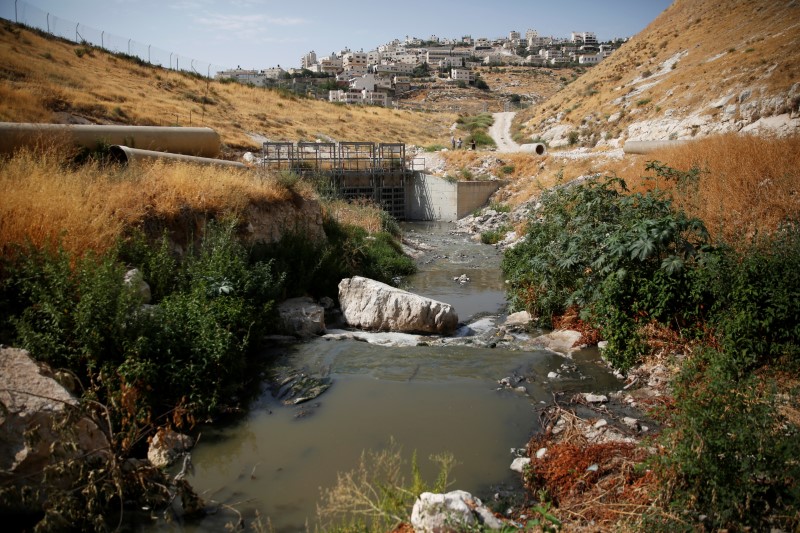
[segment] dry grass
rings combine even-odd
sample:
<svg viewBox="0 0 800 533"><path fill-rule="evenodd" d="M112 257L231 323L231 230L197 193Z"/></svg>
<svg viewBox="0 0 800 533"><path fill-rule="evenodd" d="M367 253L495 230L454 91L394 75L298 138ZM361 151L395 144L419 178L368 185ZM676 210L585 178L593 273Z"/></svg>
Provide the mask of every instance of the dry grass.
<svg viewBox="0 0 800 533"><path fill-rule="evenodd" d="M242 214L248 205L287 201L292 193L271 177L258 178L248 171L182 164L155 163L126 168L120 167L102 167L97 164L78 166L70 165L60 149L54 147L43 152L22 152L13 158L0 160L0 187L3 191L3 201L0 205L0 251L4 256L10 253L14 245L29 242L37 247L60 242L66 250L80 254L88 250L103 251L112 246L128 227L136 226L147 220L172 221L185 213Z"/></svg>
<svg viewBox="0 0 800 533"><path fill-rule="evenodd" d="M362 227L370 233L376 233L382 230L382 213L380 207L373 202L365 201L354 201L334 200L325 204L324 207L326 215L340 224Z"/></svg>
<svg viewBox="0 0 800 533"><path fill-rule="evenodd" d="M674 148L632 158L632 165L620 170L619 175L634 187L653 186L653 181L646 184L640 178L646 161L659 161L671 167L686 171L696 166L701 172L697 191L684 196L674 191L674 184L657 183L662 188L673 189L678 205L703 220L713 235L727 242L734 243L759 231L774 231L782 222L792 219L796 220L800 214L800 138L772 139L752 136L726 135L698 140L681 148Z"/></svg>
<svg viewBox="0 0 800 533"><path fill-rule="evenodd" d="M645 448L632 443L620 442L589 443L584 436L586 422L576 416L574 412L555 405L549 407L543 414L546 420L547 433L532 438L528 447L532 454L542 447L548 449L545 458L540 460L533 457L525 481L528 490L532 493L546 494L558 508L554 512L562 519L567 530L580 530L586 526L593 530L618 529L637 521L653 502L652 492L657 482L652 472L638 467L649 455ZM550 432L558 419L563 420L559 426L562 430L557 436Z"/></svg>
<svg viewBox="0 0 800 533"><path fill-rule="evenodd" d="M211 81L157 67L141 66L103 51L43 37L37 33L6 23L0 27L0 121L21 122L61 122L78 116L91 122L140 125L188 125L212 127L220 133L224 144L236 149L257 149L261 143L253 137L259 135L272 140L312 140L322 137L351 141L402 142L421 146L446 142L449 136L447 127L455 121L455 115L392 110L388 108L338 105L233 83ZM89 50L79 58L76 49Z"/></svg>

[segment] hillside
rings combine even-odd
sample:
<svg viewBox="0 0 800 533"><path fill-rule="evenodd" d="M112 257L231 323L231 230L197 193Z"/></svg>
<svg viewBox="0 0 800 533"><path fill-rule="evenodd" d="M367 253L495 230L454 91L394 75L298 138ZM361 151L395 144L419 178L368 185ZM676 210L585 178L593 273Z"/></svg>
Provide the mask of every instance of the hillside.
<svg viewBox="0 0 800 533"><path fill-rule="evenodd" d="M225 145L233 149L256 149L262 140L314 140L318 138L353 141L398 142L421 145L446 142L449 137L448 127L455 119L453 115L393 110L379 107L348 107L299 97L291 93L273 91L217 81L152 66L133 59L46 36L37 31L26 29L4 21L0 30L0 121L17 122L89 123L106 124L208 126L218 131Z"/></svg>
<svg viewBox="0 0 800 533"><path fill-rule="evenodd" d="M751 132L758 130L786 135L799 131L800 79L800 3L768 0L676 0L668 9L611 56L546 101L523 112L517 117L528 135L546 140L552 147L576 144L590 147L607 144L614 146L625 140L656 140L679 139L736 131Z"/></svg>

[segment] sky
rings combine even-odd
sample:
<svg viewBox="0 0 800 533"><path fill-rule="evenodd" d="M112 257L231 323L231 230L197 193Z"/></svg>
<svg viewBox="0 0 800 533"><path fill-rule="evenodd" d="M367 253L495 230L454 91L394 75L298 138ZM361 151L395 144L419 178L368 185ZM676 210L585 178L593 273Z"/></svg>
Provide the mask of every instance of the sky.
<svg viewBox="0 0 800 533"><path fill-rule="evenodd" d="M459 38L464 35L493 39L507 36L512 29L524 34L528 28L546 36L569 37L572 31L593 31L600 41L636 35L671 4L672 0L394 0L349 1L345 2L309 0L0 0L0 17L43 28L49 24L52 32L73 37L77 28L79 37L95 44L102 43L108 48L150 58L155 63L185 66L190 59L195 70L227 68L263 69L279 65L284 68L299 67L301 56L314 49L318 57L345 49L369 51L384 43L409 36L425 39L433 35L443 38Z"/></svg>

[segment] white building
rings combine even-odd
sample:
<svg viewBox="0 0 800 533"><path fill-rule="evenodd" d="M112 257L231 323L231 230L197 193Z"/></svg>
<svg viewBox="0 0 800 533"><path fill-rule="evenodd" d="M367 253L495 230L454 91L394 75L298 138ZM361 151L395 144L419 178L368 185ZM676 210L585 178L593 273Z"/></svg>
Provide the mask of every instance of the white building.
<svg viewBox="0 0 800 533"><path fill-rule="evenodd" d="M525 34L525 40L529 42L530 42L531 39L534 39L538 37L538 33L536 30L532 29L528 29Z"/></svg>
<svg viewBox="0 0 800 533"><path fill-rule="evenodd" d="M464 81L468 83L472 83L477 79L475 71L463 68L453 68L450 73L451 79L455 81Z"/></svg>
<svg viewBox="0 0 800 533"><path fill-rule="evenodd" d="M343 70L343 64L342 59L334 55L319 58L319 63L320 71L328 74L335 75Z"/></svg>
<svg viewBox="0 0 800 533"><path fill-rule="evenodd" d="M382 64L374 66L372 70L377 74L412 74L415 68L415 65L408 64L404 63L393 63L389 64Z"/></svg>
<svg viewBox="0 0 800 533"><path fill-rule="evenodd" d="M317 63L317 58L316 54L313 50L301 57L301 67L307 69L311 69L313 65Z"/></svg>
<svg viewBox="0 0 800 533"><path fill-rule="evenodd" d="M263 75L267 79L271 79L275 80L280 79L286 74L286 71L279 66L262 70Z"/></svg>
<svg viewBox="0 0 800 533"><path fill-rule="evenodd" d="M571 42L587 47L592 47L596 49L598 46L598 42L596 36L594 32L572 32L571 37Z"/></svg>
<svg viewBox="0 0 800 533"><path fill-rule="evenodd" d="M602 54L598 53L599 54L586 55L582 55L578 56L578 63L584 65L594 65L600 62L604 58Z"/></svg>

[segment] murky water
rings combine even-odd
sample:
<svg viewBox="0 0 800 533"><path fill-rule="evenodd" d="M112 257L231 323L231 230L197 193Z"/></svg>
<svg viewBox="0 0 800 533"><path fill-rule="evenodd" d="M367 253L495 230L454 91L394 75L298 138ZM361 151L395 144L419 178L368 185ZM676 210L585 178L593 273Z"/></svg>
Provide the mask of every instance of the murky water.
<svg viewBox="0 0 800 533"><path fill-rule="evenodd" d="M402 448L407 461L416 450L423 475L432 483L438 467L426 458L439 452L452 452L459 464L452 470L453 487L483 495L492 484L515 483L519 475L510 471L511 448L522 447L538 428L536 408L551 399L552 389L605 391L617 387L617 381L599 364L595 352L581 352L573 359L578 369L556 384L546 384L546 375L567 361L562 356L544 351L515 351L464 346L429 346L387 347L358 341L319 339L289 348L277 364L332 378L332 387L313 401L288 408L266 392L239 423L205 431L193 453L195 472L190 482L204 497L237 508L247 519L258 513L269 520L276 531L303 531L307 522L313 531L321 488L333 487L338 473L356 468L362 451L386 448L392 438ZM492 247L479 245L462 236L448 235L449 224L406 225L410 235L434 245L421 261L420 273L407 281L408 290L454 304L462 320L479 314L496 313L504 306L503 281L498 268L500 257ZM219 530L235 516L223 511L200 522L198 530ZM526 393L498 388L498 379L511 375L526 376ZM465 273L472 281L462 285L452 279Z"/></svg>

